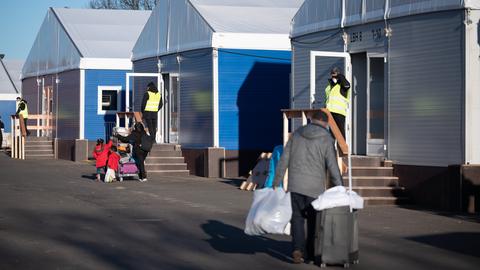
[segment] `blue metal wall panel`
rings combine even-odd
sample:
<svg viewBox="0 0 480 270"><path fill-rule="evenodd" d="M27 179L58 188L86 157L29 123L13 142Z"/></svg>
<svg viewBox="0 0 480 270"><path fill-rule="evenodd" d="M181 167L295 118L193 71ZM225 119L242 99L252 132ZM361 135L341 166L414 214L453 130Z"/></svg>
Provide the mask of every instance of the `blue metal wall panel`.
<svg viewBox="0 0 480 270"><path fill-rule="evenodd" d="M0 100L0 113L1 119L5 126L5 132L10 132L11 128L11 125L10 116L16 113L16 101L14 100Z"/></svg>
<svg viewBox="0 0 480 270"><path fill-rule="evenodd" d="M271 150L274 146L282 143L282 115L280 110L289 107L290 78L291 68L291 51L241 50L219 50L219 134L220 146L228 150Z"/></svg>
<svg viewBox="0 0 480 270"><path fill-rule="evenodd" d="M198 147L206 147L213 146L213 66L212 49L206 49L183 53L181 55L179 82L180 86L179 141L182 146L195 148Z"/></svg>
<svg viewBox="0 0 480 270"><path fill-rule="evenodd" d="M213 72L212 49L203 49L164 56L160 57L162 65L162 74L172 73L179 75L180 98L179 117L179 143L185 148L197 148L213 146ZM158 58L150 58L133 62L135 72L155 73L158 72ZM134 84L135 88L134 101L135 105L134 110L139 111L143 95L146 90L146 86L152 78L136 78ZM177 60L178 55L181 60L179 64Z"/></svg>
<svg viewBox="0 0 480 270"><path fill-rule="evenodd" d="M125 74L131 71L123 70L85 70L85 139L91 140L95 140L99 138L105 138L108 125L115 122L115 115L98 115L98 86L122 86L121 97L121 111L125 111Z"/></svg>

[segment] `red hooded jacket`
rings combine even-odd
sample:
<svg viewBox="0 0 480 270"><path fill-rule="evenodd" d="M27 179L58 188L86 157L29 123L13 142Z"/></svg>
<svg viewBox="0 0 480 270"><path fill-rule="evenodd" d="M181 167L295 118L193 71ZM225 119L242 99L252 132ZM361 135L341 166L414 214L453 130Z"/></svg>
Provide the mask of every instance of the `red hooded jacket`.
<svg viewBox="0 0 480 270"><path fill-rule="evenodd" d="M114 170L114 171L118 171L118 166L120 158L120 155L118 153L114 152L111 152L108 159L108 168L110 168Z"/></svg>
<svg viewBox="0 0 480 270"><path fill-rule="evenodd" d="M104 167L107 165L108 158L108 154L111 146L112 146L112 141L109 141L107 144L99 145L96 146L93 152L93 156L96 160L96 166L97 168Z"/></svg>

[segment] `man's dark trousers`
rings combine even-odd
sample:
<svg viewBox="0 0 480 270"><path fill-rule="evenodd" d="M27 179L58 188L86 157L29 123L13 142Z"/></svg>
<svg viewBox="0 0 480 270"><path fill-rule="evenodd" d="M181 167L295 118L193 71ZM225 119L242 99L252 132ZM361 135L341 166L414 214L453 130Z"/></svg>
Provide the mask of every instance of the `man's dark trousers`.
<svg viewBox="0 0 480 270"><path fill-rule="evenodd" d="M292 211L291 228L292 242L293 246L293 250L298 250L302 252L306 258L312 259L314 256L314 241L316 225L316 217L317 211L312 207L311 203L316 199L308 196L297 193L292 192L291 195ZM307 237L305 237L305 219L307 219Z"/></svg>
<svg viewBox="0 0 480 270"><path fill-rule="evenodd" d="M158 112L154 112L146 111L144 112L143 113L143 117L146 125L148 129L149 134L155 138L156 137L158 118Z"/></svg>

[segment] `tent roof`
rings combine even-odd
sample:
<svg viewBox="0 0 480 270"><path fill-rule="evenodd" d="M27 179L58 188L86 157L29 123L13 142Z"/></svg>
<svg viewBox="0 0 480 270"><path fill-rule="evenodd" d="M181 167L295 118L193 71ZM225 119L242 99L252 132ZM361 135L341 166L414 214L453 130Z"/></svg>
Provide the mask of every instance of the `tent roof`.
<svg viewBox="0 0 480 270"><path fill-rule="evenodd" d="M19 94L21 91L21 79L20 81L21 68L23 64L23 61L17 60L4 60L0 59L0 94Z"/></svg>
<svg viewBox="0 0 480 270"><path fill-rule="evenodd" d="M87 9L53 8L55 13L71 39L80 52L83 57L94 58L129 58L133 47L151 12L147 11L119 10Z"/></svg>
<svg viewBox="0 0 480 270"><path fill-rule="evenodd" d="M96 68L117 69L130 69L129 64L132 49L151 12L147 11L119 10L72 9L66 8L51 8L47 13L28 56L22 72L22 78L60 72L77 68L92 69Z"/></svg>
<svg viewBox="0 0 480 270"><path fill-rule="evenodd" d="M480 1L476 0L344 0L345 6L342 5L343 0L306 0L293 19L291 32L290 34L292 38L320 31L355 25L377 21L426 13L458 9L480 9Z"/></svg>
<svg viewBox="0 0 480 270"><path fill-rule="evenodd" d="M187 0L183 1L167 0L160 0L140 36L133 50L133 60L136 60L184 51L212 47L227 48L278 49L290 50L288 35L291 20L304 0Z"/></svg>

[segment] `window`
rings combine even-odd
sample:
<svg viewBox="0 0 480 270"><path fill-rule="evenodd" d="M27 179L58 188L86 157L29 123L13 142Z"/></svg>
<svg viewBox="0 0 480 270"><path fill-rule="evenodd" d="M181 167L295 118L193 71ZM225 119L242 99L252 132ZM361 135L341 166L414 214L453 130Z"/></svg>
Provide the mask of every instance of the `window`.
<svg viewBox="0 0 480 270"><path fill-rule="evenodd" d="M120 92L122 88L121 86L98 86L98 114L114 114L121 109L121 105Z"/></svg>

